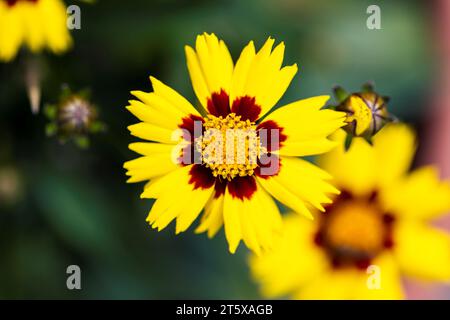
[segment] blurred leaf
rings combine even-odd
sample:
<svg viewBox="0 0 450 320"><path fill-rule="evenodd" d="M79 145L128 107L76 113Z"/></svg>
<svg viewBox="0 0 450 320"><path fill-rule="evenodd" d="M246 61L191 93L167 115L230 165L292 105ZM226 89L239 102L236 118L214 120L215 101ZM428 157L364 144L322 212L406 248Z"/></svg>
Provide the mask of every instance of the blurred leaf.
<svg viewBox="0 0 450 320"><path fill-rule="evenodd" d="M36 199L45 217L51 225L66 242L81 252L87 253L91 255L102 254L116 250L120 251L121 248L116 241L116 236L111 224L108 215L114 210L108 204L106 199L104 198L96 191L94 186L72 176L70 177L55 176L48 172L43 171L37 178L35 190Z"/></svg>

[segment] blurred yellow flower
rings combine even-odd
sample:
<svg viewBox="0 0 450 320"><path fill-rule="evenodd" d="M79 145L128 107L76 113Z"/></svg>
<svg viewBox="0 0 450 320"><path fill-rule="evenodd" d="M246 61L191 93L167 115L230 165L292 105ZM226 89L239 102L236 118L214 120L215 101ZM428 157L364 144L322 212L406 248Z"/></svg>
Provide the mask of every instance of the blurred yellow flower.
<svg viewBox="0 0 450 320"><path fill-rule="evenodd" d="M203 109L199 112L185 99L174 90L152 77L153 93L131 92L141 101L131 100L128 109L143 122L128 127L132 135L152 142L131 143L130 148L143 156L124 164L131 182L152 181L146 185L141 197L156 199L147 219L152 226L160 231L176 218L176 233L185 231L205 208L197 232L207 232L210 238L224 225L230 252L234 253L241 240L252 250L257 253L272 246L273 237L281 229L281 216L272 196L299 213L311 217L310 206L323 211L322 204L332 202L325 194L340 193L327 182L329 175L308 162L294 157L318 154L329 151L336 143L327 139L328 135L344 125L344 113L322 109L329 96L320 96L294 102L269 113L284 93L297 71L296 65L282 67L285 46L282 42L273 49L274 41L270 37L257 53L252 41L245 47L235 66L225 43L214 35L206 34L197 37L195 49L186 46L187 63L193 87ZM176 129L183 129L182 134L174 135ZM211 148L216 142L220 148Z"/></svg>
<svg viewBox="0 0 450 320"><path fill-rule="evenodd" d="M60 53L66 50L71 44L71 38L66 23L66 9L64 3L60 0L0 0L0 60L8 61L14 58L22 45L25 43L32 52L38 52L47 47L52 51L56 53Z"/></svg>
<svg viewBox="0 0 450 320"><path fill-rule="evenodd" d="M400 299L404 297L400 275L431 281L450 281L450 235L429 226L430 220L446 213L450 208L450 183L440 182L435 167L424 167L407 174L415 152L415 136L410 128L402 124L389 124L374 137L373 148L362 138L356 138L347 153L342 146L319 158L320 166L334 175L336 184L343 191L316 221L305 220L291 214L285 219L283 237L279 238L274 250L260 257L251 256L250 266L255 279L260 283L262 294L269 297L286 296L301 299ZM336 135L336 140L344 140L345 133L341 129Z"/></svg>

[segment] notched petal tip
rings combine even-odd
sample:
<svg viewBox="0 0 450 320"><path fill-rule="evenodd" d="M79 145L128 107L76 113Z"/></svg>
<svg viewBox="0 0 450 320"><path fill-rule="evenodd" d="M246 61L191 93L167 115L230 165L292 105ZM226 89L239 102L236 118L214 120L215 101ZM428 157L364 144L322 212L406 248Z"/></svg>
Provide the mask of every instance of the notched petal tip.
<svg viewBox="0 0 450 320"><path fill-rule="evenodd" d="M229 251L231 254L235 254L238 246L239 244L239 243L237 244L232 246L230 243L229 247Z"/></svg>
<svg viewBox="0 0 450 320"><path fill-rule="evenodd" d="M127 179L126 183L134 183L139 182L133 177L129 177L131 178ZM127 174L128 176L128 173Z"/></svg>
<svg viewBox="0 0 450 320"><path fill-rule="evenodd" d="M298 72L299 68L298 69L298 65L299 64L295 63L294 64L282 67L281 70L285 70L290 71L295 74Z"/></svg>
<svg viewBox="0 0 450 320"><path fill-rule="evenodd" d="M140 199L145 199L149 198L149 197L146 192L145 189L140 195Z"/></svg>
<svg viewBox="0 0 450 320"><path fill-rule="evenodd" d="M162 82L153 76L150 75L149 78L151 84L152 84L153 89L154 91L154 86L162 83Z"/></svg>

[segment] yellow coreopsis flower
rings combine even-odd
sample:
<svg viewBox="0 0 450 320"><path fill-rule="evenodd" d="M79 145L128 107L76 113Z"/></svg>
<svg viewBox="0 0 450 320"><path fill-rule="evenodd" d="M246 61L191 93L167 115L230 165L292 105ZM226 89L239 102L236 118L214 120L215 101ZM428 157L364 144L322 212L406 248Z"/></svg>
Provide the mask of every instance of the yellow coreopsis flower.
<svg viewBox="0 0 450 320"><path fill-rule="evenodd" d="M252 41L245 47L235 66L224 42L211 33L197 36L195 49L186 46L187 64L193 87L203 109L200 113L190 103L174 90L152 77L153 93L132 92L140 101L132 100L127 108L143 122L128 127L133 135L152 142L131 143L130 148L143 156L124 164L131 182L151 180L140 197L156 199L147 219L152 226L160 231L176 218L176 233L185 231L205 208L197 232L207 232L210 238L224 225L230 252L234 253L241 239L249 248L257 253L270 247L274 236L281 228L281 216L272 196L295 211L310 217L309 207L323 208L321 204L331 202L326 193L340 193L325 180L330 178L328 174L308 162L294 157L317 154L329 151L335 144L326 137L343 125L345 114L331 110L321 110L329 96L321 96L295 102L268 113L284 93L297 71L296 65L282 67L285 44L281 43L272 50L274 40L270 38L257 53Z"/></svg>
<svg viewBox="0 0 450 320"><path fill-rule="evenodd" d="M335 176L336 185L343 191L315 222L288 215L285 221L285 232L273 251L261 257L251 257L250 264L254 277L261 285L262 293L267 296L289 296L300 299L400 299L404 297L400 276L410 276L423 280L450 281L450 235L429 226L430 220L446 213L450 208L450 183L440 182L435 167L419 168L411 173L407 172L413 158L415 149L415 138L411 129L404 124L389 124L373 138L373 148L362 138L355 138L348 152L344 152L344 147L338 148L319 158L321 166ZM345 133L341 129L336 135L339 140L344 140Z"/></svg>
<svg viewBox="0 0 450 320"><path fill-rule="evenodd" d="M38 52L48 47L52 52L59 53L64 51L71 45L71 38L66 23L66 9L64 3L60 0L0 0L0 60L9 61L15 57L20 47L25 43L32 52Z"/></svg>

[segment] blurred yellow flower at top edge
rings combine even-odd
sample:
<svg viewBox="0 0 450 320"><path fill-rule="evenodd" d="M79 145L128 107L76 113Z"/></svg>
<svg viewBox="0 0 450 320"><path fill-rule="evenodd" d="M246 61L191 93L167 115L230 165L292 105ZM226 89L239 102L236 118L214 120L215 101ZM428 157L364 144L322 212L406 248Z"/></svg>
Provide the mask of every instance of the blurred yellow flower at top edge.
<svg viewBox="0 0 450 320"><path fill-rule="evenodd" d="M319 165L335 177L335 183L342 192L315 221L306 220L291 214L284 219L284 234L274 246L274 250L260 257L252 256L249 262L253 277L259 284L263 295L269 297L291 297L295 299L401 299L405 297L401 282L401 275L424 281L435 281L448 282L450 278L450 235L429 225L431 220L447 213L450 208L450 184L439 180L436 168L431 166L423 167L408 173L415 151L415 137L413 131L405 124L391 124L382 129L374 138L373 148L362 138L356 138L347 153L340 147L319 158ZM334 135L337 140L344 140L345 133L341 130Z"/></svg>
<svg viewBox="0 0 450 320"><path fill-rule="evenodd" d="M67 17L65 4L60 0L0 0L0 60L9 61L13 59L24 43L33 53L39 52L46 48L50 49L53 53L59 53L63 52L69 48L72 42L67 26Z"/></svg>
<svg viewBox="0 0 450 320"><path fill-rule="evenodd" d="M141 122L129 127L132 135L151 142L141 142L130 144L130 149L140 154L139 158L126 162L124 166L130 178L128 182L149 181L140 197L156 199L147 219L152 227L162 230L176 219L176 233L185 231L205 209L196 232L206 232L211 238L224 226L230 253L235 252L241 240L255 253L271 248L273 239L281 228L281 216L274 198L304 216L312 217L308 206L323 210L322 204L331 203L330 195L340 192L326 181L331 178L327 173L310 163L297 157L324 153L337 145L327 137L344 125L345 113L322 109L329 97L321 96L296 101L270 112L287 89L297 71L297 65L282 66L285 47L283 41L274 48L274 39L269 38L258 52L252 41L245 47L235 65L225 43L214 35L206 33L197 37L195 49L185 46L188 68L193 88L202 107L200 112L174 90L152 77L153 93L138 91L131 92L140 100L131 100L128 108ZM217 137L223 144L218 149L211 149ZM278 143L273 143L272 133L278 133ZM182 136L173 135L181 129L185 130ZM200 130L196 132L196 124L200 124Z"/></svg>

